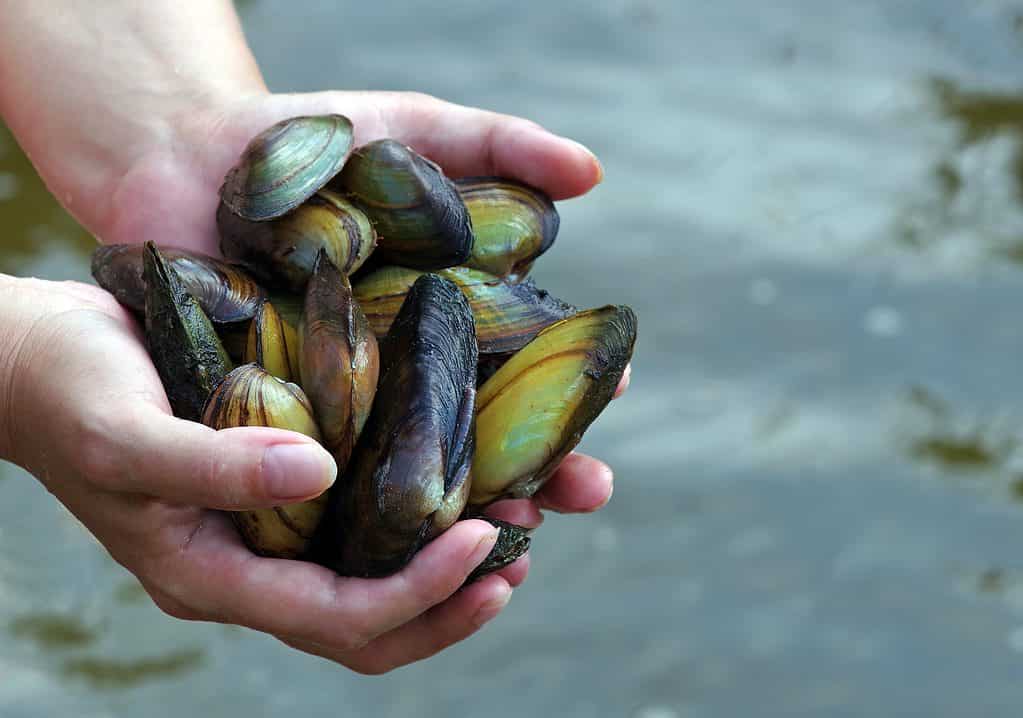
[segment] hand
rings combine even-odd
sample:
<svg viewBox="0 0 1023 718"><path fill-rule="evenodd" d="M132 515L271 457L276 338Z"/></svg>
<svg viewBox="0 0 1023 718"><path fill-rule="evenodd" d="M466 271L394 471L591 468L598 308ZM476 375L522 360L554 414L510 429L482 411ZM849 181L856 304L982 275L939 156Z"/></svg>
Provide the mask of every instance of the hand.
<svg viewBox="0 0 1023 718"><path fill-rule="evenodd" d="M0 327L29 327L0 371L13 389L0 406L8 407L6 454L31 470L140 581L163 611L183 619L230 622L270 633L292 646L373 674L428 656L467 636L499 612L528 570L528 558L457 593L457 589L494 543L493 531L485 522L464 520L426 547L406 569L391 578L371 580L343 578L313 564L255 557L241 542L227 517L210 509L253 508L316 496L332 481L332 464L324 452L302 436L266 429L235 429L218 432L173 418L134 321L103 291L84 285L7 280ZM107 242L153 240L216 254L214 214L219 183L250 137L281 118L301 114L340 112L354 120L359 144L384 136L400 139L440 163L451 175L502 174L537 185L558 199L584 192L600 179L600 167L586 150L522 120L456 106L415 94L325 93L289 96L248 96L181 119L179 136L150 146L139 145L137 157L107 191L110 203L94 202L78 216ZM523 525L539 525L541 508L567 512L589 512L605 504L611 493L611 471L595 459L573 454L534 500L509 502L495 508L495 514ZM287 446L283 460L266 451L275 446ZM53 382L53 367L60 367L62 381Z"/></svg>

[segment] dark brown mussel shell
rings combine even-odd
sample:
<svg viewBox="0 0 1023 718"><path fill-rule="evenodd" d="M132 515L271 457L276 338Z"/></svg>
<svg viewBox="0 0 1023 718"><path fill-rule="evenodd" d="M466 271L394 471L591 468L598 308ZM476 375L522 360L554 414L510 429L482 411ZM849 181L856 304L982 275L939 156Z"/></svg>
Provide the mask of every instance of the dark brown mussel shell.
<svg viewBox="0 0 1023 718"><path fill-rule="evenodd" d="M225 257L242 265L266 283L300 293L304 291L319 251L324 249L332 262L346 275L355 272L370 255L376 245L376 236L372 224L363 212L342 196L323 188L300 206L280 218L264 222L251 222L236 216L223 205L217 211L217 221L221 239L220 248Z"/></svg>
<svg viewBox="0 0 1023 718"><path fill-rule="evenodd" d="M472 253L465 265L504 278L510 277L519 280L525 277L535 260L554 243L560 224L560 218L551 199L540 190L513 180L497 177L471 177L455 180L456 185L470 215L475 236Z"/></svg>
<svg viewBox="0 0 1023 718"><path fill-rule="evenodd" d="M216 324L228 324L247 321L253 317L261 303L266 299L266 292L241 268L202 254L173 248L161 248L160 253L166 262L173 267L188 293L196 299L209 319ZM144 313L146 286L143 269L143 244L118 244L100 247L93 253L91 269L97 283L113 295L119 302L137 313Z"/></svg>
<svg viewBox="0 0 1023 718"><path fill-rule="evenodd" d="M194 421L200 421L206 400L231 369L231 363L212 325L195 298L189 294L173 266L162 257L160 252L152 242L147 242L144 249L145 307L145 328L150 354L159 374L175 416Z"/></svg>
<svg viewBox="0 0 1023 718"><path fill-rule="evenodd" d="M323 444L333 456L340 472L344 471L372 407L378 381L379 359L377 342L365 317L353 297L346 277L330 260L322 250L307 288L305 306L299 328L299 358L301 382L312 403L323 433Z"/></svg>
<svg viewBox="0 0 1023 718"><path fill-rule="evenodd" d="M474 459L470 504L475 508L503 497L522 498L531 496L543 485L564 458L578 443L585 431L610 401L631 357L636 336L636 319L632 310L624 306L606 306L584 311L546 328L528 345L509 359L479 390L477 405L477 440Z"/></svg>
<svg viewBox="0 0 1023 718"><path fill-rule="evenodd" d="M397 141L386 139L373 142L356 149L340 174L331 185L346 193L369 217L377 230L379 251L387 261L421 269L436 269L462 264L470 257L474 238L469 214L454 184L446 177L438 166Z"/></svg>
<svg viewBox="0 0 1023 718"><path fill-rule="evenodd" d="M335 524L340 531L341 557L337 570L345 575L376 576L390 574L405 565L421 546L449 527L462 512L469 489L474 440L473 426L477 353L472 315L465 299L455 285L429 273L415 282L391 330L381 343L381 376L374 407L352 459Z"/></svg>
<svg viewBox="0 0 1023 718"><path fill-rule="evenodd" d="M437 275L454 283L466 295L473 312L481 354L502 354L516 351L523 347L543 328L576 312L575 308L557 299L528 280L518 283L509 282L484 272L463 266L438 271ZM380 268L361 277L352 285L355 296L378 337L387 332L409 289L423 272L393 265Z"/></svg>
<svg viewBox="0 0 1023 718"><path fill-rule="evenodd" d="M220 190L221 202L231 213L251 222L267 221L284 215L310 198L341 170L351 151L353 140L353 128L349 119L341 115L295 117L278 122L251 140L235 165L228 173Z"/></svg>

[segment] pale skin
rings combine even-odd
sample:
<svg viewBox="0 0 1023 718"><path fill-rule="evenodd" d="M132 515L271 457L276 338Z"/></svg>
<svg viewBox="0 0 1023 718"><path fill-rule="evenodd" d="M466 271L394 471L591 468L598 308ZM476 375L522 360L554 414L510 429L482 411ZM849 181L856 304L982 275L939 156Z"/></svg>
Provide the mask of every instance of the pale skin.
<svg viewBox="0 0 1023 718"><path fill-rule="evenodd" d="M229 519L213 509L257 508L314 497L335 481L336 468L327 453L306 437L278 430L248 428L219 431L173 418L134 319L105 292L89 284L48 282L0 275L0 456L30 470L142 584L162 611L179 618L238 624L274 635L289 645L366 673L380 673L429 656L470 635L500 612L528 572L528 557L460 591L465 578L490 550L496 534L485 521L462 521L424 548L404 571L384 579L344 578L314 564L256 557L241 543ZM342 113L353 120L358 145L384 136L399 139L440 164L450 176L498 174L529 182L559 200L583 194L601 180L602 170L591 152L526 120L456 105L415 93L330 92L285 95L268 93L228 1L178 2L0 0L0 114L60 203L103 243L149 241L218 254L214 215L219 184L249 138L280 119L301 114ZM581 514L601 508L611 496L612 471L596 459L573 453L536 497L497 506L495 515L529 526L540 525L542 509Z"/></svg>

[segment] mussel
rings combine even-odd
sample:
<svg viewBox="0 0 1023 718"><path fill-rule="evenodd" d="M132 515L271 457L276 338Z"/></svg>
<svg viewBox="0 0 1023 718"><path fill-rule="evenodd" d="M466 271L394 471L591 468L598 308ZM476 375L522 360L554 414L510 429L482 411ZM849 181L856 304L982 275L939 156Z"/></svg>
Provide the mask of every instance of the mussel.
<svg viewBox="0 0 1023 718"><path fill-rule="evenodd" d="M429 273L416 280L388 334L381 343L381 376L373 409L354 454L338 504L335 541L341 544L341 558L336 568L345 575L382 576L400 569L422 545L449 527L462 512L469 489L474 440L473 426L477 352L472 315L466 300L455 285Z"/></svg>
<svg viewBox="0 0 1023 718"><path fill-rule="evenodd" d="M196 300L185 288L175 269L164 258L152 242L147 242L144 249L145 307L145 330L151 356L160 376L175 416L194 421L199 421L207 398L231 369L231 363L213 327Z"/></svg>
<svg viewBox="0 0 1023 718"><path fill-rule="evenodd" d="M339 114L295 117L278 122L251 140L235 165L228 173L220 190L221 203L231 213L249 222L261 222L280 217L297 207L326 185L342 168L351 151L353 140L353 128L349 119Z"/></svg>
<svg viewBox="0 0 1023 718"><path fill-rule="evenodd" d="M321 249L306 291L305 307L299 327L299 356L301 383L310 398L323 433L324 445L333 456L340 472L344 471L352 451L369 415L377 388L379 361L377 342L362 311L354 300L346 277Z"/></svg>
<svg viewBox="0 0 1023 718"><path fill-rule="evenodd" d="M202 416L203 423L215 429L248 426L263 426L299 432L319 441L320 433L309 401L298 385L281 381L255 364L247 364L233 369L210 397ZM232 512L232 516L244 540L253 551L266 557L297 558L306 553L328 503L328 492L314 499L303 502L265 509Z"/></svg>
<svg viewBox="0 0 1023 718"><path fill-rule="evenodd" d="M340 174L331 185L346 193L372 220L378 235L379 251L386 260L402 265L424 269L444 268L461 264L469 258L474 240L471 220L455 186L436 164L395 140L385 139L364 145L354 151Z"/></svg>
<svg viewBox="0 0 1023 718"><path fill-rule="evenodd" d="M376 245L376 234L367 216L341 195L326 189L321 189L301 205L285 215L271 221L253 222L237 217L223 203L217 211L217 223L221 239L220 248L224 256L241 264L266 283L299 293L303 291L311 275L316 257L320 250L325 250L333 263L345 274L352 274L366 261Z"/></svg>
<svg viewBox="0 0 1023 718"><path fill-rule="evenodd" d="M481 386L477 400L477 440L474 458L470 505L481 506L503 497L522 498L532 496L551 475L561 461L578 443L585 431L610 401L632 354L636 333L636 319L632 310L624 306L606 306L584 311L544 329L524 348L514 355Z"/></svg>
<svg viewBox="0 0 1023 718"><path fill-rule="evenodd" d="M216 324L229 324L247 321L254 316L259 306L266 298L266 292L244 271L223 261L198 253L172 248L161 248L159 252L180 278L186 291L196 299L209 319ZM146 283L143 274L143 244L118 244L99 247L93 254L91 266L92 274L99 285L114 295L119 302L140 314L145 310Z"/></svg>
<svg viewBox="0 0 1023 718"><path fill-rule="evenodd" d="M437 271L437 275L452 282L467 296L475 320L480 353L499 354L516 351L526 345L541 329L574 313L575 309L535 286L532 280L512 283L481 271L461 266ZM353 292L378 338L387 332L411 286L423 272L401 266L385 266L360 277L353 285Z"/></svg>
<svg viewBox="0 0 1023 718"><path fill-rule="evenodd" d="M285 320L270 301L266 301L261 306L250 325L244 359L245 363L255 363L277 378L288 382L297 381L299 377L299 339L296 327Z"/></svg>
<svg viewBox="0 0 1023 718"><path fill-rule="evenodd" d="M517 280L525 277L535 260L549 248L555 240L560 224L559 215L549 197L538 189L513 180L497 177L470 177L456 180L456 185L470 215L475 236L472 252L466 266L484 271L499 277Z"/></svg>

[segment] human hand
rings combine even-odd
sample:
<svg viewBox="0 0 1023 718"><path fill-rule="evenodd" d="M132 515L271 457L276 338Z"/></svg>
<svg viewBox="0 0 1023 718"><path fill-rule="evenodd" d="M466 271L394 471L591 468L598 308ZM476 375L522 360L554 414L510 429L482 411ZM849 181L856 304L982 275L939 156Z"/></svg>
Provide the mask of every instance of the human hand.
<svg viewBox="0 0 1023 718"><path fill-rule="evenodd" d="M300 436L270 430L234 429L218 433L171 417L161 387L131 319L108 295L89 286L16 281L9 287L22 314L14 325L32 327L9 367L16 391L8 399L12 455L41 479L142 583L163 611L181 618L235 623L271 633L288 644L365 672L380 672L429 655L461 639L498 613L528 570L528 558L461 591L455 592L493 543L492 529L481 521L463 521L425 548L404 571L388 579L349 579L310 564L254 557L242 544L229 520L212 508L255 508L315 496L328 484L325 453L303 472L299 460L289 456L291 493L272 492L265 449L277 442L319 451ZM451 105L417 94L323 93L312 95L245 97L182 121L180 138L142 150L109 192L111 211L81 218L107 241L155 241L216 254L215 207L219 182L250 137L283 117L339 111L354 119L359 144L384 136L402 139L440 163L451 175L499 173L536 184L558 199L585 191L599 179L600 168L589 153L524 121ZM502 503L493 514L523 525L539 525L541 508L570 512L595 510L610 498L611 471L595 459L573 454L535 499ZM56 393L41 368L58 364L69 377Z"/></svg>

